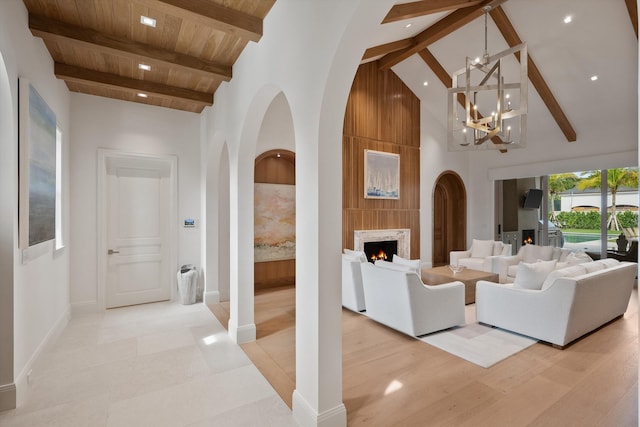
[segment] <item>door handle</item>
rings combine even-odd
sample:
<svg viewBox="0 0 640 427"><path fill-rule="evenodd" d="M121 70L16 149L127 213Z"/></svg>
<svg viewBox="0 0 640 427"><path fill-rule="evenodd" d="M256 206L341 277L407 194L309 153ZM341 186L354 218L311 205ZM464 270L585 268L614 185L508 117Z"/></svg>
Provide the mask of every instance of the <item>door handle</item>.
<svg viewBox="0 0 640 427"><path fill-rule="evenodd" d="M116 254L120 253L119 251L111 249L108 249L108 255Z"/></svg>

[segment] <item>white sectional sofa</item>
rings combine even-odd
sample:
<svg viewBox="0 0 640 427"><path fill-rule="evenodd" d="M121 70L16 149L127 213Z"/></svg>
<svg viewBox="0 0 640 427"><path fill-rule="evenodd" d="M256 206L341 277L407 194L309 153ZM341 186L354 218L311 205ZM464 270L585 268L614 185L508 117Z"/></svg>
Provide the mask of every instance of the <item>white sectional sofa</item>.
<svg viewBox="0 0 640 427"><path fill-rule="evenodd" d="M504 243L500 241L473 239L470 249L465 251L450 251L450 265L460 265L470 269L488 272L495 272L494 264L496 257L512 255L512 245Z"/></svg>
<svg viewBox="0 0 640 427"><path fill-rule="evenodd" d="M351 255L343 254L342 257L342 306L356 312L364 311L366 307L362 282L361 269L361 264L367 260L363 261L360 257Z"/></svg>
<svg viewBox="0 0 640 427"><path fill-rule="evenodd" d="M562 347L625 313L628 305L637 271L637 263L621 262L614 259L605 259L581 264L577 264L552 271L544 280L539 290L518 287L518 280L513 284L500 284L479 280L476 287L476 315L479 322L508 330L535 338Z"/></svg>
<svg viewBox="0 0 640 427"><path fill-rule="evenodd" d="M442 285L434 286L424 285L418 274L412 271L381 267L368 263L361 264L364 295L366 303L366 315L376 321L411 336L418 336L464 324L465 323L464 284L458 281Z"/></svg>
<svg viewBox="0 0 640 427"><path fill-rule="evenodd" d="M551 246L542 246L530 244L521 247L517 255L505 256L498 257L493 259L494 267L494 273L498 273L500 283L513 283L515 278L519 262L533 263L540 261L546 261L555 260L559 262L559 266L564 264L572 251L570 249ZM574 262L577 263L590 260L588 257Z"/></svg>

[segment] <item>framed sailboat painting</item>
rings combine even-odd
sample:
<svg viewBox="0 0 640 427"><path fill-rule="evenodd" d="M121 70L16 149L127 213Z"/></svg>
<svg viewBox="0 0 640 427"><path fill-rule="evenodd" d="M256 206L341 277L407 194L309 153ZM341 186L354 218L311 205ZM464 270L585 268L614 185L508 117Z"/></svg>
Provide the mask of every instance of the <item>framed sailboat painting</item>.
<svg viewBox="0 0 640 427"><path fill-rule="evenodd" d="M399 199L400 194L400 158L399 154L364 149L364 197L368 199Z"/></svg>

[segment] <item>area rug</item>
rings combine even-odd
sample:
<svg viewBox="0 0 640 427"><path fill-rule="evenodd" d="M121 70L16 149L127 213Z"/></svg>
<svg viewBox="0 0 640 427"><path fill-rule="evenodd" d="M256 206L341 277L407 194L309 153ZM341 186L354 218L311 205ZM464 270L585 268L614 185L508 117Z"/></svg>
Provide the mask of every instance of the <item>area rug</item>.
<svg viewBox="0 0 640 427"><path fill-rule="evenodd" d="M533 345L537 340L504 330L475 323L469 323L462 326L416 338L422 341L482 367L487 368Z"/></svg>

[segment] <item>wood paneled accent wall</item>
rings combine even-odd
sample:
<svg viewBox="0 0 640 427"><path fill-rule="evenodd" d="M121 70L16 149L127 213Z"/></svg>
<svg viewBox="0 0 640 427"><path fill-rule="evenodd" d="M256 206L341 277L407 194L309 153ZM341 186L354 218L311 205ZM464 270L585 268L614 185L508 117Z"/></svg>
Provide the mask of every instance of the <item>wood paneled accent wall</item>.
<svg viewBox="0 0 640 427"><path fill-rule="evenodd" d="M360 65L354 80L346 108L343 133L343 248L353 248L353 230L365 230L407 228L411 230L411 259L420 259L420 101L392 70L380 71L376 62ZM364 199L364 149L366 149L400 154L400 200Z"/></svg>
<svg viewBox="0 0 640 427"><path fill-rule="evenodd" d="M285 150L271 150L257 157L255 161L255 165L254 182L259 183L286 184L295 185L295 153ZM254 263L254 289L257 290L284 285L295 284L295 259L293 260L286 260Z"/></svg>

